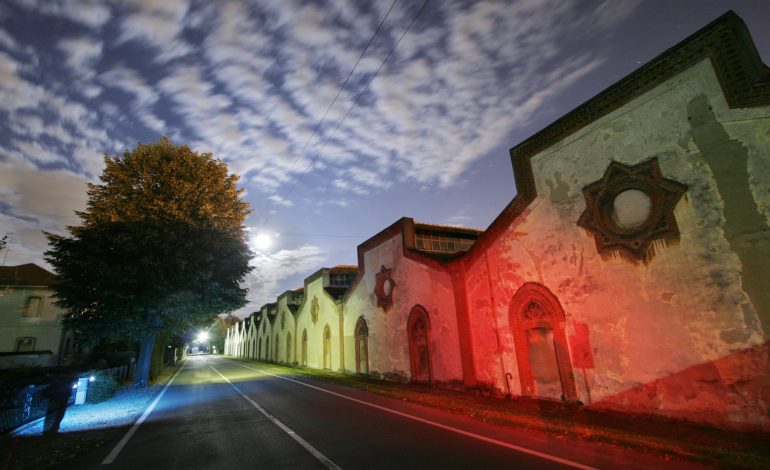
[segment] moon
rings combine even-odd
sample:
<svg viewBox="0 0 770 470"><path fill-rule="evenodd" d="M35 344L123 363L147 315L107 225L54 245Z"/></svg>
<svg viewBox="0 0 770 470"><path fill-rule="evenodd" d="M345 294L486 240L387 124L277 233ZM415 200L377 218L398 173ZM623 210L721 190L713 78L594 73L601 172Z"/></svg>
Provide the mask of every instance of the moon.
<svg viewBox="0 0 770 470"><path fill-rule="evenodd" d="M264 251L270 247L272 243L271 237L267 234L263 233L259 233L254 237L253 242L254 246L257 250Z"/></svg>

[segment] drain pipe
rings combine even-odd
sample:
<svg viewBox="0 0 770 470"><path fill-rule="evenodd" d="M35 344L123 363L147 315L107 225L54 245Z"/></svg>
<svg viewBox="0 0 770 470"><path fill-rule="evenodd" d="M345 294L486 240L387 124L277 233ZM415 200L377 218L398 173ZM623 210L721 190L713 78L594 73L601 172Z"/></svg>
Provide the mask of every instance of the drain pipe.
<svg viewBox="0 0 770 470"><path fill-rule="evenodd" d="M512 375L509 371L505 373L505 378L507 390L507 399L510 400L512 396L511 394L510 385L510 380L512 379Z"/></svg>

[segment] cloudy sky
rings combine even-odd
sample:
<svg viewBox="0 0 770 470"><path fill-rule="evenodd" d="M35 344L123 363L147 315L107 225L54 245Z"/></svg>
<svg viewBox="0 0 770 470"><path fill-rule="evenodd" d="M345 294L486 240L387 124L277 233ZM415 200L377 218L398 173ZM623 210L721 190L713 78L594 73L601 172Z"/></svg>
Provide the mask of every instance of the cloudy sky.
<svg viewBox="0 0 770 470"><path fill-rule="evenodd" d="M303 278L323 266L356 263L356 246L404 215L426 222L485 228L516 193L507 150L732 7L747 22L765 62L770 64L770 10L765 1L714 1L554 0L506 1L386 0L273 1L145 0L6 0L0 3L0 234L9 233L5 264L40 263L46 246L41 230L64 233L64 226L79 223L72 211L85 208L85 183L99 178L103 154L117 154L165 135L196 150L212 152L238 174L254 212L247 221L252 234L269 234L273 239L269 248L255 246L249 306L239 313L251 312L287 289L301 287Z"/></svg>

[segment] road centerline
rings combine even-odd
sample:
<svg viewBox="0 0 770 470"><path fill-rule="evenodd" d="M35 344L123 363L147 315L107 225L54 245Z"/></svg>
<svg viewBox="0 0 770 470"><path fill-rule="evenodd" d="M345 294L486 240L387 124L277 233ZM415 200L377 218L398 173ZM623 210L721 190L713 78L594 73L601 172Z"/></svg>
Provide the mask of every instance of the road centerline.
<svg viewBox="0 0 770 470"><path fill-rule="evenodd" d="M478 434L424 418L365 401L293 379L275 374L262 369L254 368L236 361L231 362L242 367L267 375L291 382L319 391L386 412L465 436L495 445L531 455L547 460L583 470L597 470L596 468L549 454Z"/></svg>
<svg viewBox="0 0 770 470"><path fill-rule="evenodd" d="M300 436L294 431L276 418L245 393L212 365L207 364L229 384L245 399L256 409L268 419L298 443L325 466L326 468L336 470L341 470L340 467Z"/></svg>

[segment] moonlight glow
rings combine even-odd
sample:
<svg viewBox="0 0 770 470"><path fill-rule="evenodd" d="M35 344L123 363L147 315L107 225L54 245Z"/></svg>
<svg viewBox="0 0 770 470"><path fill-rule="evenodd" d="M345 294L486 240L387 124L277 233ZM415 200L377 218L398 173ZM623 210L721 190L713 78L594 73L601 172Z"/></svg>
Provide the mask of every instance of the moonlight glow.
<svg viewBox="0 0 770 470"><path fill-rule="evenodd" d="M272 244L272 238L267 234L263 233L259 233L253 237L253 245L257 250L262 251L269 249Z"/></svg>

